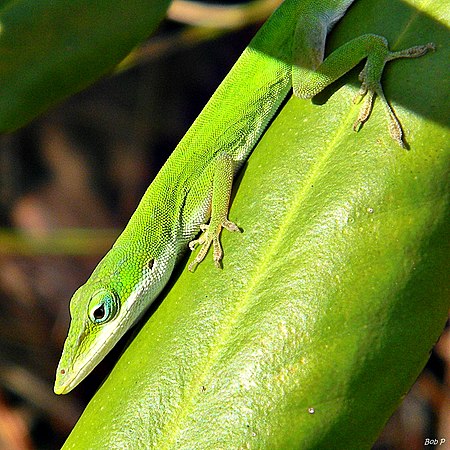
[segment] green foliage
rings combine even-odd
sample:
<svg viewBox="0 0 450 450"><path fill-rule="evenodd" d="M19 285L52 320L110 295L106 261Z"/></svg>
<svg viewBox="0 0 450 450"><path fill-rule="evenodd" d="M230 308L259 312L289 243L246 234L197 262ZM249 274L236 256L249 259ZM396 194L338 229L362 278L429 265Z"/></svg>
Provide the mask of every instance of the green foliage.
<svg viewBox="0 0 450 450"><path fill-rule="evenodd" d="M448 144L448 99L440 94L448 91L440 75L448 60L448 32L434 21L443 15L444 7L429 3L426 11L418 11L402 2L360 0L333 32L331 48L366 31L386 35L395 49L433 41L439 50L418 60L404 60L389 64L383 84L405 129L409 151L399 148L389 137L385 115L378 101L370 120L357 135L350 128L359 108L350 102L356 90L356 70L347 79L351 86L334 86L313 103L292 98L281 111L253 153L239 182L229 217L243 228L243 234L223 233L224 270L215 270L210 257L192 274L180 269L177 280L167 288L163 302L142 328L86 410L63 448L256 449L369 448L383 425L420 372L444 324L449 305L448 266ZM417 7L423 3L410 1Z"/></svg>
<svg viewBox="0 0 450 450"><path fill-rule="evenodd" d="M96 1L84 0L67 1L61 0L17 0L0 3L0 132L10 132L23 125L60 100L84 88L118 64L135 46L141 42L155 29L162 18L169 4L169 0L137 0L125 1L103 0Z"/></svg>

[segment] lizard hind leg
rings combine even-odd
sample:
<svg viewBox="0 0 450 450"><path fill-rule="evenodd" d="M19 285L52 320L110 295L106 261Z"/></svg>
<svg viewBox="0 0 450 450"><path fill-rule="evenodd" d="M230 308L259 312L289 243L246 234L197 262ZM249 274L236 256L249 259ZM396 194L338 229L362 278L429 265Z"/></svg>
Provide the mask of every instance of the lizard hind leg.
<svg viewBox="0 0 450 450"><path fill-rule="evenodd" d="M361 87L354 100L355 104L364 98L364 100L358 116L354 124L353 129L357 132L368 119L372 110L375 96L378 96L384 107L388 118L388 129L391 136L400 146L405 147L403 140L403 132L400 123L386 98L380 81L385 64L389 61L400 58L416 58L422 56L429 51L434 49L434 44L429 44L412 47L401 51L395 52L388 51L387 42L385 42L385 53L383 48L374 51L368 54L366 64L360 74Z"/></svg>
<svg viewBox="0 0 450 450"><path fill-rule="evenodd" d="M293 92L297 97L305 99L311 98L354 67L361 61L366 58L366 64L360 75L361 87L356 99L365 98L353 129L358 130L368 119L372 110L374 100L377 94L383 104L388 117L390 135L400 145L404 147L402 130L399 122L387 101L381 85L381 77L385 66L388 61L400 58L417 58L436 48L432 44L428 44L409 48L401 51L393 52L389 50L387 41L384 37L372 34L365 34L347 42L332 52L316 68L312 67L308 68L294 64L292 68L292 78Z"/></svg>

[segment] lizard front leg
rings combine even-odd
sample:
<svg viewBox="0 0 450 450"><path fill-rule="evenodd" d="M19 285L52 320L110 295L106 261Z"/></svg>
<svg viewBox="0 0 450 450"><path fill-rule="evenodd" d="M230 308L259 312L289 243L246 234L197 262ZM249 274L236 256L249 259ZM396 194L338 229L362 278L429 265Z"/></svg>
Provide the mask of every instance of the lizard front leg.
<svg viewBox="0 0 450 450"><path fill-rule="evenodd" d="M193 261L189 265L189 270L193 271L197 265L204 259L212 243L213 246L213 259L216 266L220 268L220 262L223 256L223 251L220 242L220 234L223 228L233 232L239 232L240 230L237 225L228 220L228 213L234 172L233 161L229 156L224 153L217 158L214 164L213 173L211 204L211 216L209 224L201 224L200 227L202 233L198 239L192 240L189 244L189 249L194 250L198 244L201 246L200 250Z"/></svg>

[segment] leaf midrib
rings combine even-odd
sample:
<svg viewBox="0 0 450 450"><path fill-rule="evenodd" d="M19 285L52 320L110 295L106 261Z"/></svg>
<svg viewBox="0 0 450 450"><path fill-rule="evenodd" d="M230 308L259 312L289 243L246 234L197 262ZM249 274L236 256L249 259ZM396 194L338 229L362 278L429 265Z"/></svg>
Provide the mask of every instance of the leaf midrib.
<svg viewBox="0 0 450 450"><path fill-rule="evenodd" d="M281 247L284 237L295 222L296 214L303 202L307 199L316 180L323 174L322 170L344 136L348 135L348 128L354 117L356 107L349 108L344 120L340 122L328 144L315 164L313 164L303 182L303 186L293 200L291 207L286 209L287 213L282 221L274 238L265 240L265 251L262 244L260 253L263 257L253 265L255 269L253 276L249 278L249 282L240 301L236 301L233 313L228 316L227 323L222 326L211 346L212 350L196 365L200 370L192 370L191 375L192 382L185 386L184 390L191 394L183 397L183 408L162 428L160 436L164 436L164 444L156 446L161 449L173 449L176 437L183 428L183 424L192 410L195 403L194 399L198 396L201 389L212 368L219 361L222 349L227 348L226 344L244 311L248 310L252 295L261 281L265 279L272 260L276 255Z"/></svg>

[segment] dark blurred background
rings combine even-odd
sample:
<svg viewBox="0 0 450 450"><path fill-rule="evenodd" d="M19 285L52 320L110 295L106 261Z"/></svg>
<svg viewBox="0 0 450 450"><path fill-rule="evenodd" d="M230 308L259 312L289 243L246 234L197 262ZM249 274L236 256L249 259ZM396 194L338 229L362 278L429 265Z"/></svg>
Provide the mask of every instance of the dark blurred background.
<svg viewBox="0 0 450 450"><path fill-rule="evenodd" d="M229 30L199 28L167 20L156 34L118 71L71 98L16 133L0 137L0 450L59 449L85 406L113 365L126 343L126 338L87 379L68 396L53 395L54 374L68 327L68 303L75 289L83 283L126 224L149 183L249 41L259 26L258 13L231 24ZM450 411L448 385L450 374L450 335L447 331L438 343L427 366L388 424L374 449L423 450L425 438L450 437Z"/></svg>

